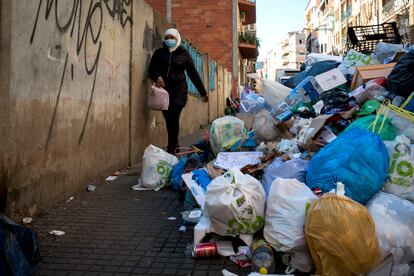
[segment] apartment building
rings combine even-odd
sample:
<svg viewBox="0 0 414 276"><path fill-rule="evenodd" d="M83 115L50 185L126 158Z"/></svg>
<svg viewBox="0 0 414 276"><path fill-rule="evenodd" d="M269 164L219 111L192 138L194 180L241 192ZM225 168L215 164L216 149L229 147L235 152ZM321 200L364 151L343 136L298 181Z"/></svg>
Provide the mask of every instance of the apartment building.
<svg viewBox="0 0 414 276"><path fill-rule="evenodd" d="M238 79L241 84L245 82L245 74L254 71L254 64L258 54L255 23L256 23L256 0L224 0L216 1L172 0L146 0L157 12L166 17L173 22L182 35L203 52L208 53L211 58L217 61L227 69L233 73L233 77Z"/></svg>
<svg viewBox="0 0 414 276"><path fill-rule="evenodd" d="M403 42L414 43L414 0L315 0L309 0L308 4L305 10L305 28L307 36L307 48L308 52L314 52L330 54L342 54L346 46L347 34L348 27L353 26L363 26L381 24L387 22L397 22L400 34L403 38Z"/></svg>
<svg viewBox="0 0 414 276"><path fill-rule="evenodd" d="M304 32L294 31L296 32L290 32L285 35L281 41L277 44L275 48L269 51L264 58L263 62L263 66L262 73L264 78L272 80L276 80L277 72L280 69L300 69L300 66L304 63L306 54L305 41L306 36Z"/></svg>

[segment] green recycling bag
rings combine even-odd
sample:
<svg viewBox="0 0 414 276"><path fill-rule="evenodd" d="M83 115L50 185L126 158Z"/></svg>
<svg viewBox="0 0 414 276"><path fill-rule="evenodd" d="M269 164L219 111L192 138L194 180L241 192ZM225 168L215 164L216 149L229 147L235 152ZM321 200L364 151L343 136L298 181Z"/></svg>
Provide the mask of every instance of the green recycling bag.
<svg viewBox="0 0 414 276"><path fill-rule="evenodd" d="M389 118L386 118L384 123L384 117L380 115L376 122L377 115L371 115L360 118L355 121L345 129L345 132L357 127L367 129L379 135L383 141L393 141L397 135L397 131L395 127Z"/></svg>

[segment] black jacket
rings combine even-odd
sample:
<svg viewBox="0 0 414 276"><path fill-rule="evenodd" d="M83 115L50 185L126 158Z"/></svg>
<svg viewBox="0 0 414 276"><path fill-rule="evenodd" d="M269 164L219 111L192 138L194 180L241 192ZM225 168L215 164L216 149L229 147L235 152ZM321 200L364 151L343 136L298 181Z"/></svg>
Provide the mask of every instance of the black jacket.
<svg viewBox="0 0 414 276"><path fill-rule="evenodd" d="M196 69L193 61L189 53L184 47L180 46L174 51L170 52L165 43L162 48L157 49L152 56L148 71L150 77L155 83L158 77L162 77L166 85L165 90L170 94L170 102L184 106L187 101L188 88L185 75L185 71L199 92L201 96L206 96L207 92L201 79Z"/></svg>

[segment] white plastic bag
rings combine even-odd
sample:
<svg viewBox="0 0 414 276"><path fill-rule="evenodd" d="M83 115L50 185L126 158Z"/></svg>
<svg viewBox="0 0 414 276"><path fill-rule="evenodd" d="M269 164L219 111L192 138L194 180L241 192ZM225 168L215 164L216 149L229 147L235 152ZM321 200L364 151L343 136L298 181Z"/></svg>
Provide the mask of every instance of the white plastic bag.
<svg viewBox="0 0 414 276"><path fill-rule="evenodd" d="M254 234L263 227L264 223L265 201L265 194L261 184L258 180L251 176L242 174L240 170L232 168L224 175L214 179L207 188L205 210L212 224L214 231L220 235L233 236L241 234Z"/></svg>
<svg viewBox="0 0 414 276"><path fill-rule="evenodd" d="M378 64L380 63L376 60L370 55L366 55L358 52L352 49L350 49L344 58L342 62L339 66L338 69L345 75L353 75L355 72L355 68L358 66L363 66L373 64Z"/></svg>
<svg viewBox="0 0 414 276"><path fill-rule="evenodd" d="M285 153L292 157L295 154L300 152L297 141L296 141L292 139L282 139L280 143L278 145L277 150L282 153Z"/></svg>
<svg viewBox="0 0 414 276"><path fill-rule="evenodd" d="M406 136L402 135L403 136L397 136L394 141L383 142L386 144L388 152L390 164L389 174L389 178L384 188L385 191L394 194L403 198L410 195L413 197L414 195L414 161L411 150L410 141Z"/></svg>
<svg viewBox="0 0 414 276"><path fill-rule="evenodd" d="M161 149L150 144L144 151L143 162L143 168L141 177L138 184L132 187L132 189L137 190L153 190L157 191L161 189L170 184L170 176L174 165L178 163L177 157L168 153Z"/></svg>
<svg viewBox="0 0 414 276"><path fill-rule="evenodd" d="M307 251L307 244L305 239L304 230L306 211L306 207L312 200L316 200L317 196L303 183L295 179L287 179L277 178L273 183L270 190L267 205L264 232L264 238L278 251L286 252L299 251Z"/></svg>
<svg viewBox="0 0 414 276"><path fill-rule="evenodd" d="M297 251L292 254L290 265L291 266L301 272L309 273L314 269L314 265L313 260L311 255L309 251L304 252L300 251Z"/></svg>
<svg viewBox="0 0 414 276"><path fill-rule="evenodd" d="M267 103L273 106L281 102L285 99L287 95L289 95L292 89L281 84L281 83L274 81L263 79L262 90L261 94L262 94Z"/></svg>
<svg viewBox="0 0 414 276"><path fill-rule="evenodd" d="M273 141L277 139L280 135L279 131L276 128L276 122L271 115L269 111L265 110L262 110L256 115L255 120L253 126L256 136L256 140L260 142L269 141Z"/></svg>
<svg viewBox="0 0 414 276"><path fill-rule="evenodd" d="M394 266L397 264L406 264L414 261L414 204L389 193L380 192L366 205L375 223L377 236L383 257L387 256L391 252L394 259Z"/></svg>
<svg viewBox="0 0 414 276"><path fill-rule="evenodd" d="M225 151L229 151L233 149L237 149L241 147L242 142L247 138L247 131L242 120L232 116L226 116L216 119L212 124L210 134L210 140L211 146L215 154L219 152Z"/></svg>
<svg viewBox="0 0 414 276"><path fill-rule="evenodd" d="M399 135L403 135L407 136L410 140L414 140L414 122L408 119L401 116L396 115L391 109L388 114L388 117L393 120L392 121L393 125L397 128L397 134Z"/></svg>

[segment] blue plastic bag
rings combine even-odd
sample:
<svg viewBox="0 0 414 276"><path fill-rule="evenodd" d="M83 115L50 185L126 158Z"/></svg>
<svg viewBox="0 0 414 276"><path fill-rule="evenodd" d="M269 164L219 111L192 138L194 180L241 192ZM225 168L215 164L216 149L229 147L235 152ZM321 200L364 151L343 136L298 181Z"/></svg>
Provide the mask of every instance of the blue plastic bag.
<svg viewBox="0 0 414 276"><path fill-rule="evenodd" d="M308 171L306 181L307 186L312 189L320 188L323 194L335 188L337 182L342 182L345 186L345 195L362 204L366 204L382 187L386 179L388 171L388 155L386 147L379 136L367 130L359 128L354 128L343 134L321 150L312 158Z"/></svg>
<svg viewBox="0 0 414 276"><path fill-rule="evenodd" d="M296 179L301 182L305 183L307 171L310 161L299 158L295 158L287 161L284 161L279 157L272 162L265 170L261 182L267 196L268 195L273 181L277 178L292 179Z"/></svg>
<svg viewBox="0 0 414 276"><path fill-rule="evenodd" d="M179 191L181 190L181 177L184 172L185 167L187 162L187 158L183 157L185 158L181 158L177 164L174 167L171 174L171 181L173 190L178 192Z"/></svg>
<svg viewBox="0 0 414 276"><path fill-rule="evenodd" d="M193 174L192 179L195 180L198 185L201 186L205 193L207 189L207 186L211 183L212 179L204 168L199 170L195 170L191 173Z"/></svg>
<svg viewBox="0 0 414 276"><path fill-rule="evenodd" d="M39 270L41 258L39 248L39 239L37 233L33 230L15 223L0 212L0 275L14 275L18 276L29 275L34 275Z"/></svg>

